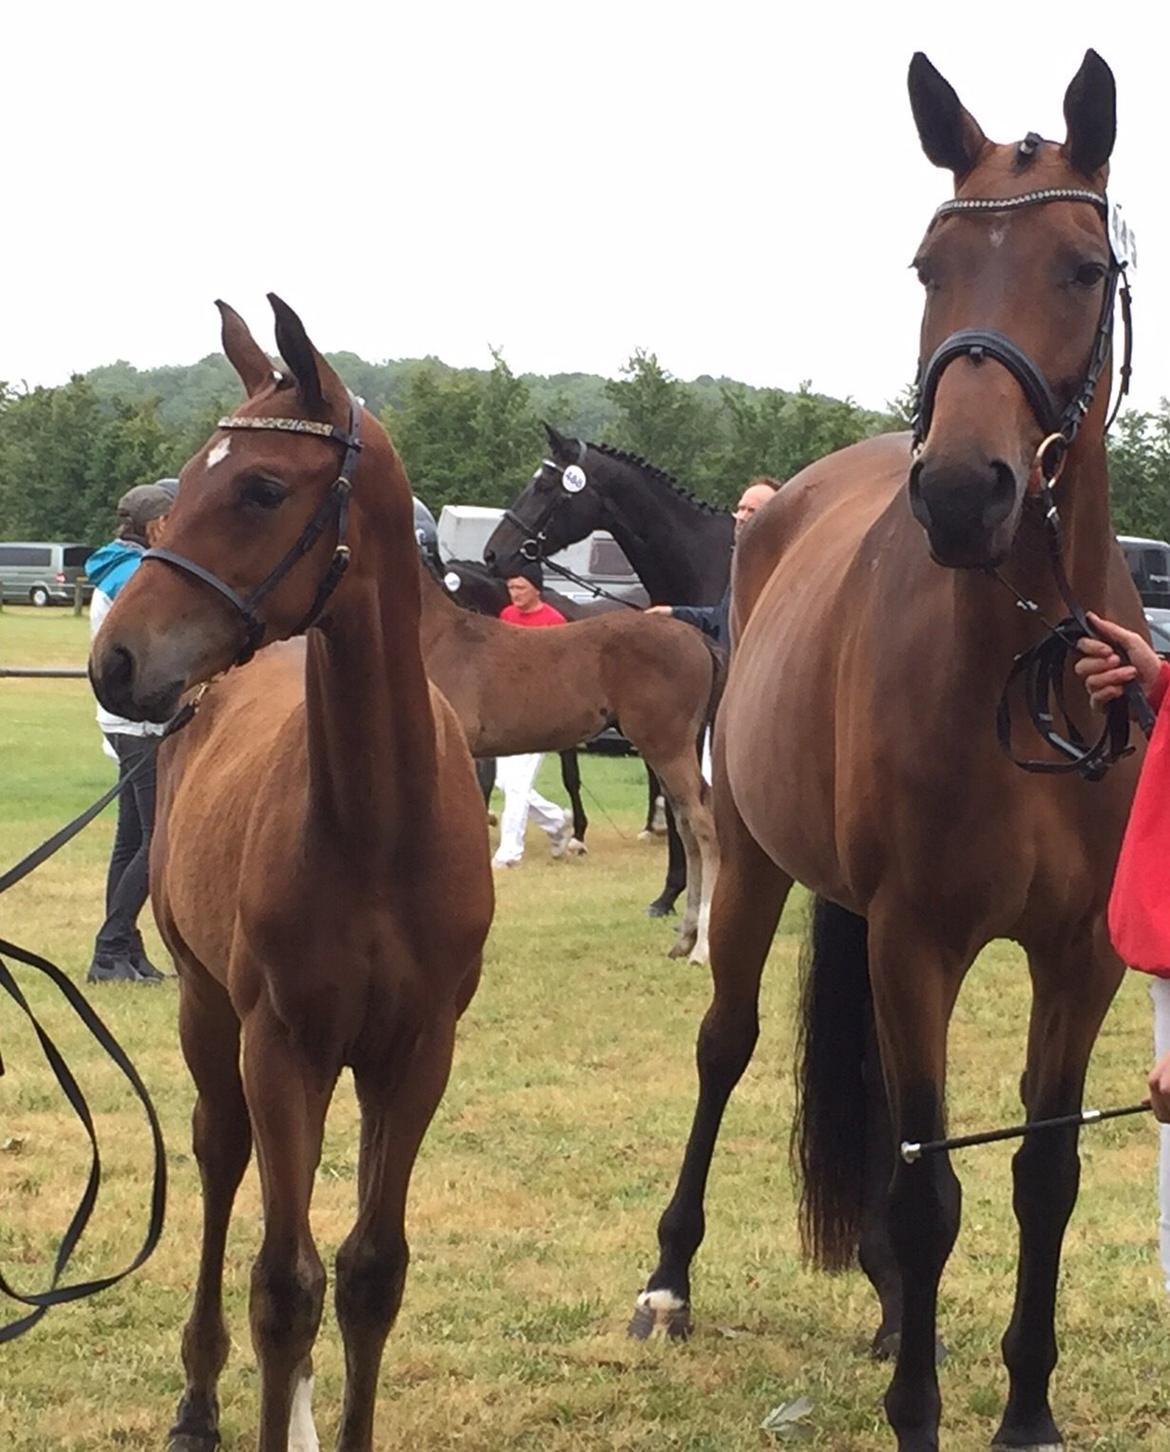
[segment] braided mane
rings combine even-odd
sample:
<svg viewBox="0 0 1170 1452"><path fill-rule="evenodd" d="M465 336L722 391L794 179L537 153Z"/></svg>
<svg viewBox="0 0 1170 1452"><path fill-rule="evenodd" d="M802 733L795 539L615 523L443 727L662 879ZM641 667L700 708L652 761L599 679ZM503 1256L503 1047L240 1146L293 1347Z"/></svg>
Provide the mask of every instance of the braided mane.
<svg viewBox="0 0 1170 1452"><path fill-rule="evenodd" d="M629 465L647 477L663 483L678 497L699 511L711 515L726 515L728 511L701 498L683 486L669 473L642 457L609 444L589 442L588 446L603 455Z"/></svg>

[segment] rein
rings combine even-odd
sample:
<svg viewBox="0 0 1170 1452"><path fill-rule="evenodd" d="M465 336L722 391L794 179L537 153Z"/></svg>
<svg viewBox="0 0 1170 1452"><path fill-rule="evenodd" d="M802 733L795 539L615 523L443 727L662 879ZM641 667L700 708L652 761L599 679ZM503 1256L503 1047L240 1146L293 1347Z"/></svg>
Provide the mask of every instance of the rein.
<svg viewBox="0 0 1170 1452"><path fill-rule="evenodd" d="M336 543L333 555L308 612L291 633L304 633L317 619L348 567L351 552L347 543L348 513L353 477L361 448L360 435L361 404L351 393L348 430L327 423L295 418L229 416L218 420L218 429L269 431L309 434L339 442L346 450L338 477L299 537L265 579L245 598L212 571L164 547L145 550L142 560L158 560L189 575L216 590L236 611L244 623L245 641L234 663L241 666L251 659L265 635L265 624L256 609L302 558L306 556L332 522L336 520Z"/></svg>
<svg viewBox="0 0 1170 1452"><path fill-rule="evenodd" d="M935 211L930 227L948 215L1001 212L1058 202L1091 204L1106 222L1111 250L1098 322L1083 379L1063 409L1041 368L1008 336L991 329L962 329L946 337L919 368L911 447L917 455L929 434L937 392L944 370L961 357L979 364L989 358L1003 366L1018 383L1045 436L1037 450L1027 490L1044 510L1045 539L1055 583L1069 614L1054 625L994 567L986 571L1014 595L1020 608L1042 620L1049 638L1015 657L996 711L998 742L1013 763L1030 772L1049 774L1080 773L1087 781L1100 781L1108 768L1133 750L1129 743L1131 714L1148 737L1155 717L1143 692L1134 682L1107 708L1104 728L1095 742L1088 742L1071 718L1063 695L1066 660L1081 639L1098 636L1074 597L1063 562L1063 533L1053 490L1092 403L1111 351L1116 298L1119 291L1125 340L1118 395L1104 429L1107 433L1129 388L1132 365L1132 318L1125 230L1104 195L1082 188L1046 188L1011 198L969 198L946 201ZM1017 682L1022 683L1029 717L1036 732L1063 760L1020 758L1013 750L1010 696Z"/></svg>
<svg viewBox="0 0 1170 1452"><path fill-rule="evenodd" d="M51 1307L82 1299L112 1287L142 1265L155 1250L164 1225L167 1183L165 1149L158 1117L148 1092L132 1061L79 989L58 965L9 941L0 938L0 989L6 992L29 1021L60 1086L86 1132L91 1148L91 1165L86 1185L59 1245L49 1286L43 1292L21 1293L0 1272L0 1293L32 1311L0 1326L0 1344L11 1341L33 1328ZM154 1157L150 1215L143 1243L129 1264L112 1275L64 1285L58 1284L91 1218L101 1184L101 1158L93 1118L87 1100L59 1049L37 1018L4 959L11 958L42 973L53 982L96 1041L119 1068L145 1111L150 1130ZM154 757L144 757L94 803L0 876L0 895L21 881L86 827ZM186 726L194 716L202 690L169 721L154 748ZM5 1071L0 1059L0 1077Z"/></svg>

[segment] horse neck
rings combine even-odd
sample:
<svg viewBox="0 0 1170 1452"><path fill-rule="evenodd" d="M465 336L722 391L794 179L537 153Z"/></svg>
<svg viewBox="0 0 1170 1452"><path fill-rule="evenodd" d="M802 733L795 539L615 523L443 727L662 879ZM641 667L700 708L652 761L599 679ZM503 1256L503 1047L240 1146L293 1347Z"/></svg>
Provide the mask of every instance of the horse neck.
<svg viewBox="0 0 1170 1452"><path fill-rule="evenodd" d="M379 873L387 853L414 846L433 814L437 782L437 753L434 719L422 655L418 549L407 519L381 519L364 512L355 550L355 578L344 583L322 629L309 631L306 666L310 831L306 840L321 842ZM355 516L363 485L355 481ZM372 495L378 484L364 487Z"/></svg>
<svg viewBox="0 0 1170 1452"><path fill-rule="evenodd" d="M683 604L712 604L721 597L730 576L733 521L729 515L704 510L664 482L632 469L623 469L618 477L601 491L605 502L607 526L626 554L653 602Z"/></svg>

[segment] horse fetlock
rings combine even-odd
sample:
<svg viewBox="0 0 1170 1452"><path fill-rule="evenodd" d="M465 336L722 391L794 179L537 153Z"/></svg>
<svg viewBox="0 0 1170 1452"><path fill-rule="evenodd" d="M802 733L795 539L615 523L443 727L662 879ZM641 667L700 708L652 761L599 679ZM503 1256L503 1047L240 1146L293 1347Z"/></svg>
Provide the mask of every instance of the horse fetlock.
<svg viewBox="0 0 1170 1452"><path fill-rule="evenodd" d="M641 1342L652 1339L687 1340L694 1328L689 1301L664 1288L644 1291L638 1296L634 1312L628 1326L628 1336Z"/></svg>

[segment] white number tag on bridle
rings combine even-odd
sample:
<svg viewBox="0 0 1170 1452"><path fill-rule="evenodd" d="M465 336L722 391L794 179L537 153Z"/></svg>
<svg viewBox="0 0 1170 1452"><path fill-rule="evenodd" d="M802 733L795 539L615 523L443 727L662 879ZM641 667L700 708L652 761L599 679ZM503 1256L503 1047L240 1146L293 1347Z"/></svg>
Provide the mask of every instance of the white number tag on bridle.
<svg viewBox="0 0 1170 1452"><path fill-rule="evenodd" d="M448 592L453 593L457 593L460 589L462 585L462 580L459 574L453 571L448 571L443 578L443 583Z"/></svg>
<svg viewBox="0 0 1170 1452"><path fill-rule="evenodd" d="M562 477L562 484L564 489L571 494L575 494L584 490L587 482L585 472L577 465L571 465L564 469Z"/></svg>
<svg viewBox="0 0 1170 1452"><path fill-rule="evenodd" d="M1123 217L1120 206L1114 202L1109 202L1108 229L1111 248L1115 261L1122 267L1136 267L1137 256L1135 234Z"/></svg>

